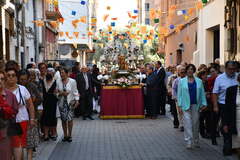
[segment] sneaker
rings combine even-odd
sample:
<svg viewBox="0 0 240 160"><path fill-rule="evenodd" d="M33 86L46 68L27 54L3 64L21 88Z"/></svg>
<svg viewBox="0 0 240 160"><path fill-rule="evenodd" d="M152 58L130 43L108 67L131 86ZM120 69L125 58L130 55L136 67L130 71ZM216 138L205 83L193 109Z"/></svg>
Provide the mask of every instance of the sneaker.
<svg viewBox="0 0 240 160"><path fill-rule="evenodd" d="M191 144L187 144L186 147L186 149L190 149L188 150L192 149L192 145Z"/></svg>

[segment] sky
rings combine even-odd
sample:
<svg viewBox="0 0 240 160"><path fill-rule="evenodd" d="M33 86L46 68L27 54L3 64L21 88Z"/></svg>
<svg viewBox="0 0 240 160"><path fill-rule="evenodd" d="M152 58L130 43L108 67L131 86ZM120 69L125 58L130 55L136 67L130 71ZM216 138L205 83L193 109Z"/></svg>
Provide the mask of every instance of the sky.
<svg viewBox="0 0 240 160"><path fill-rule="evenodd" d="M129 21L128 11L132 12L137 9L137 0L98 0L98 7L97 11L98 27L100 29L106 27L111 24L112 21L111 18L118 18L118 20L114 22L116 22L116 26L118 27L122 27L127 25ZM110 15L107 20L108 21L104 22L103 18L105 14L109 14ZM109 6L111 7L111 10L107 10L108 5Z"/></svg>

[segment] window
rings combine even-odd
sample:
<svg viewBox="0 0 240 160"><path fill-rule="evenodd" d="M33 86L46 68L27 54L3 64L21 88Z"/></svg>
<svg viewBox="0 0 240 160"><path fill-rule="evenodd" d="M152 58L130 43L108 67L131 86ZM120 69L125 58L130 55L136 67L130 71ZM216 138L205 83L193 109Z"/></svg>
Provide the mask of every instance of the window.
<svg viewBox="0 0 240 160"><path fill-rule="evenodd" d="M150 19L148 18L145 19L145 24L148 25L150 25Z"/></svg>
<svg viewBox="0 0 240 160"><path fill-rule="evenodd" d="M149 3L145 3L145 11L150 11L150 4Z"/></svg>

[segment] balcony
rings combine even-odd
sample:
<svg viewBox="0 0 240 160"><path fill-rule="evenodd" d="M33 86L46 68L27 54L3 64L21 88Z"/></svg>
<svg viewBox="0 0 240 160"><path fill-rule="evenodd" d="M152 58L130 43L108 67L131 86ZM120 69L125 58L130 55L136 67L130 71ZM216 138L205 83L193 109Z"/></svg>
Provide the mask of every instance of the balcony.
<svg viewBox="0 0 240 160"><path fill-rule="evenodd" d="M46 19L55 21L60 18L62 18L62 16L60 12L59 13L58 5L56 5L53 3L45 3L45 9Z"/></svg>
<svg viewBox="0 0 240 160"><path fill-rule="evenodd" d="M204 7L205 6L213 2L214 1L216 0L208 0L207 3L204 3Z"/></svg>

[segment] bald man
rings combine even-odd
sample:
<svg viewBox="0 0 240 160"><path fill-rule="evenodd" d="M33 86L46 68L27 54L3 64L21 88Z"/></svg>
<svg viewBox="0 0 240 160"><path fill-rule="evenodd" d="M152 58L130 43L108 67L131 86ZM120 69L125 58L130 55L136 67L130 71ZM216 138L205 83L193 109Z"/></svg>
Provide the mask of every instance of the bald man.
<svg viewBox="0 0 240 160"><path fill-rule="evenodd" d="M92 78L90 74L89 72L88 74L89 69L85 66L83 66L80 73L77 75L76 79L77 83L77 87L80 95L80 108L78 107L75 112L76 116L79 117L80 115L80 109L81 107L83 116L83 120L86 120L88 117L90 120L94 120L91 116L93 108L92 100L93 98L93 91L92 82Z"/></svg>

